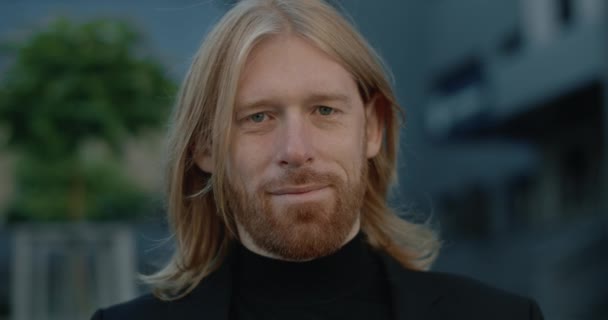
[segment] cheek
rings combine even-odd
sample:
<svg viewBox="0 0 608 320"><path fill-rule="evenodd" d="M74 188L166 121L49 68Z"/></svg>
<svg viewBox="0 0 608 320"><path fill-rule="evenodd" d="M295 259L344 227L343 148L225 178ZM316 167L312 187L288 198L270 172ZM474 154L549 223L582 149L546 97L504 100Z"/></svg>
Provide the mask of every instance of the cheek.
<svg viewBox="0 0 608 320"><path fill-rule="evenodd" d="M332 159L339 166L343 176L348 181L353 181L359 178L363 159L365 154L364 132L357 130L353 130L347 133L330 137L325 137L319 149L323 150L323 158Z"/></svg>
<svg viewBox="0 0 608 320"><path fill-rule="evenodd" d="M247 192L252 192L260 182L269 157L272 153L271 148L272 144L258 141L249 141L252 139L235 139L231 144L231 156L228 165L231 180L241 185Z"/></svg>

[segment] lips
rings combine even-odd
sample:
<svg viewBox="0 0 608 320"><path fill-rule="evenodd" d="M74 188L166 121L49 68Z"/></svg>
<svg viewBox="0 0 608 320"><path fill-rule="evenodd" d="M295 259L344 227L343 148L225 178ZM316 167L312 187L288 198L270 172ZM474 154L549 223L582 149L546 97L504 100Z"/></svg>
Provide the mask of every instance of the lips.
<svg viewBox="0 0 608 320"><path fill-rule="evenodd" d="M326 187L325 185L305 185L303 186L293 186L281 187L270 191L269 193L273 195L293 195L302 194L322 189Z"/></svg>

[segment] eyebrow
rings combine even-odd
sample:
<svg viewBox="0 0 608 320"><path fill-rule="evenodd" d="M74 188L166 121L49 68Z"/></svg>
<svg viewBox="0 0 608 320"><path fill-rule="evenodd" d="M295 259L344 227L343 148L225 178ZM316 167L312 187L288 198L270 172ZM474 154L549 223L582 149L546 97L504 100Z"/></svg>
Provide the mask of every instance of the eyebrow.
<svg viewBox="0 0 608 320"><path fill-rule="evenodd" d="M306 101L307 103L311 104L328 101L335 101L347 103L350 103L351 101L350 97L348 95L337 93L315 93L310 96Z"/></svg>
<svg viewBox="0 0 608 320"><path fill-rule="evenodd" d="M339 93L313 93L308 96L305 101L306 104L314 104L324 102L335 102L333 101L342 102L348 104L351 102L351 98L347 95ZM276 99L272 98L263 98L261 99L255 99L236 106L236 110L244 110L253 109L262 106L276 106L277 104Z"/></svg>

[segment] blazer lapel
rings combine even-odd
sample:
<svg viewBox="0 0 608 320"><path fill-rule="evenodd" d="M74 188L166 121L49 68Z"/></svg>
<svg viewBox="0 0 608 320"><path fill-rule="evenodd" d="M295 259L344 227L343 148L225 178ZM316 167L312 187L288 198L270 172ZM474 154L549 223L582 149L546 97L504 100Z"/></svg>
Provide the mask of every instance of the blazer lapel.
<svg viewBox="0 0 608 320"><path fill-rule="evenodd" d="M430 313L431 307L437 303L443 297L433 288L429 288L428 282L423 281L423 272L409 270L400 265L397 261L387 254L381 252L381 256L384 263L388 281L391 291L393 316L397 320L423 320L432 319Z"/></svg>
<svg viewBox="0 0 608 320"><path fill-rule="evenodd" d="M232 291L232 262L233 258L231 254L228 254L225 260L220 268L207 277L187 296L171 303L169 307L169 319L192 320L228 320L229 316L231 295Z"/></svg>

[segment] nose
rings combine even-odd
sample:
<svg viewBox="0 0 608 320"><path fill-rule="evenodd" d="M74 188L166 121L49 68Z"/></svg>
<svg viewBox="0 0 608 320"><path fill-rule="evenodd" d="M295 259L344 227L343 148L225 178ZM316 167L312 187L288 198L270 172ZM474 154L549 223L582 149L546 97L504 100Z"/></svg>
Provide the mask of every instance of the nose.
<svg viewBox="0 0 608 320"><path fill-rule="evenodd" d="M313 159L312 140L311 131L309 127L302 117L298 116L293 116L287 118L280 133L283 136L279 139L278 152L278 161L280 166L286 168L295 168L312 163Z"/></svg>

